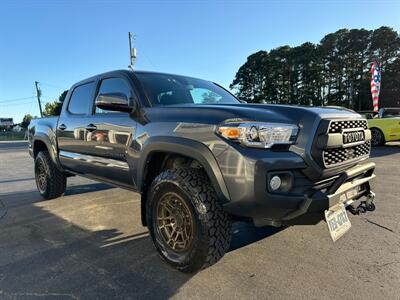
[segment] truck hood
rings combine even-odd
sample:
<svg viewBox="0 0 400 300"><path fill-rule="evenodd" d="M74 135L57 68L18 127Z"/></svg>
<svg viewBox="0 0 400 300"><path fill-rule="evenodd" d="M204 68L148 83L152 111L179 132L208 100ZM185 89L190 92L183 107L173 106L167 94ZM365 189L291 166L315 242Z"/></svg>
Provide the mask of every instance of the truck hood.
<svg viewBox="0 0 400 300"><path fill-rule="evenodd" d="M300 125L305 120L312 120L324 118L359 118L360 115L349 110L338 108L330 108L297 106L261 104L227 104L223 105L175 105L159 107L146 108L145 111L146 118L150 121L163 122L179 122L209 124L220 124L227 121L241 120L267 122L295 124Z"/></svg>

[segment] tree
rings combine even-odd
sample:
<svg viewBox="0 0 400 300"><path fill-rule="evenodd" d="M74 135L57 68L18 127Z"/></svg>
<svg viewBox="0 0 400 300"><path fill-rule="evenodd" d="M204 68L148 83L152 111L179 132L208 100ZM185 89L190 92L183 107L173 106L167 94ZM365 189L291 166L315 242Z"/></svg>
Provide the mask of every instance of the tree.
<svg viewBox="0 0 400 300"><path fill-rule="evenodd" d="M43 112L43 115L47 117L50 116L56 116L60 115L62 106L63 103L67 94L68 90L66 90L59 96L58 100L54 100L56 101L46 103L45 108Z"/></svg>
<svg viewBox="0 0 400 300"><path fill-rule="evenodd" d="M203 101L203 104L209 104L218 103L221 97L217 94L211 91L209 91L202 94Z"/></svg>
<svg viewBox="0 0 400 300"><path fill-rule="evenodd" d="M23 118L21 123L20 124L21 127L25 129L27 129L30 123L33 118L32 115L28 114L26 114Z"/></svg>
<svg viewBox="0 0 400 300"><path fill-rule="evenodd" d="M382 65L382 82L380 98L380 106L398 106L399 100L400 78L400 35L391 28L384 26L374 30L356 29L341 29L333 33L329 33L316 45L308 42L296 47L284 46L268 51L259 51L249 56L246 61L239 69L230 87L232 88L238 97L250 102L284 103L310 105L337 105L359 110L373 109L370 91L370 73L371 63L377 59Z"/></svg>
<svg viewBox="0 0 400 300"><path fill-rule="evenodd" d="M269 64L269 54L265 51L260 51L255 53L248 57L246 63L239 69L233 82L230 86L232 89L236 89L238 97L243 99L249 102L259 102L267 96L265 93L266 88L266 70Z"/></svg>
<svg viewBox="0 0 400 300"><path fill-rule="evenodd" d="M45 108L43 112L44 117L55 116L61 115L60 114L62 106L62 103L58 101L53 101L55 102L49 102L45 104Z"/></svg>

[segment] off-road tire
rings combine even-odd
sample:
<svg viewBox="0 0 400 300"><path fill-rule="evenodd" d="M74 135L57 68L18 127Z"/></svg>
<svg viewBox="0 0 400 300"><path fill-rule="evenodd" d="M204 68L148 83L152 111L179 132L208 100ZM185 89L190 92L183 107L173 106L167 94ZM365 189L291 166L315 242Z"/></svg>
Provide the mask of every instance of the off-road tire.
<svg viewBox="0 0 400 300"><path fill-rule="evenodd" d="M42 151L37 154L35 161L35 174L36 184L39 192L43 198L48 199L53 199L59 197L63 195L66 189L66 174L57 169L57 168L52 160L48 151ZM39 181L40 165L42 165L44 169L45 175L45 179L46 183L44 188L39 186L40 185Z"/></svg>
<svg viewBox="0 0 400 300"><path fill-rule="evenodd" d="M151 237L156 248L163 260L182 272L191 273L212 265L222 258L229 248L231 237L231 220L229 215L224 211L208 178L204 171L200 169L188 168L182 168L164 171L155 178L149 190L146 205L146 217ZM157 228L157 204L163 196L169 193L176 193L184 200L191 213L192 220L195 228L192 243L188 250L184 252L176 253L168 246Z"/></svg>
<svg viewBox="0 0 400 300"><path fill-rule="evenodd" d="M371 140L372 146L381 146L385 144L385 140L383 132L380 129L376 128L371 128L371 134L372 138Z"/></svg>

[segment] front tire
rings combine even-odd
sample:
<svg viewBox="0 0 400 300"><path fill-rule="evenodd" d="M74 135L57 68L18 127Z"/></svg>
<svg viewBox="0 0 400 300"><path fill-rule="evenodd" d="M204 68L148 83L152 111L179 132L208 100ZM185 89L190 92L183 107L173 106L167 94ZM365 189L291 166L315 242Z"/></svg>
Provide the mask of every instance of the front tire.
<svg viewBox="0 0 400 300"><path fill-rule="evenodd" d="M231 235L231 221L229 215L224 211L208 178L202 170L190 168L167 170L158 175L150 187L146 205L146 216L149 229L154 244L162 259L180 271L189 273L203 269L217 262L229 248Z"/></svg>
<svg viewBox="0 0 400 300"><path fill-rule="evenodd" d="M53 199L59 197L63 195L66 189L66 176L63 172L59 171L53 162L48 151L42 151L37 154L35 161L35 177L37 188L42 197L46 199Z"/></svg>
<svg viewBox="0 0 400 300"><path fill-rule="evenodd" d="M385 143L385 139L383 134L381 130L377 128L371 128L371 140L372 146L380 146L384 144Z"/></svg>

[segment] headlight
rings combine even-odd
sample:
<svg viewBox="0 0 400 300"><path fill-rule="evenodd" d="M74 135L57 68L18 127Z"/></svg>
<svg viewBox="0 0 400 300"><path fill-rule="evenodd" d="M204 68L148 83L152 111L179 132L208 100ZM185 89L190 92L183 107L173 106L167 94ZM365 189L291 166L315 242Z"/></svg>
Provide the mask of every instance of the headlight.
<svg viewBox="0 0 400 300"><path fill-rule="evenodd" d="M232 123L222 125L217 128L218 134L230 140L236 141L246 146L261 148L270 148L274 145L279 144L293 144L297 138L298 128L296 125L275 123L260 123L256 122L248 123L240 123L236 124Z"/></svg>

